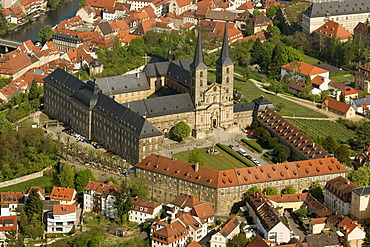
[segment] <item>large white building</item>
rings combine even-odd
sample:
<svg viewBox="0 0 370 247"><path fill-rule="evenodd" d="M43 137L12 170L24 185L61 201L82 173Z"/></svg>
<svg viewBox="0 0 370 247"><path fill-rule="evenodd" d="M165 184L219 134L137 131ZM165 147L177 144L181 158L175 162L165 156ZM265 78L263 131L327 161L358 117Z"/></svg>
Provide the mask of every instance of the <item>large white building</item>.
<svg viewBox="0 0 370 247"><path fill-rule="evenodd" d="M116 218L118 214L117 209L115 206L116 195L121 189L120 185L115 185L113 182L103 183L93 181L89 181L87 185L85 186L84 191L84 200L83 198L84 211L89 212L93 211L98 214L102 214L106 217L111 218Z"/></svg>
<svg viewBox="0 0 370 247"><path fill-rule="evenodd" d="M350 215L351 198L352 194L352 189L359 187L354 184L346 178L340 176L327 182L325 186L324 193L324 203L327 208L334 212L337 211L343 215Z"/></svg>
<svg viewBox="0 0 370 247"><path fill-rule="evenodd" d="M366 0L339 0L341 1L321 2L316 2L311 5L303 14L303 21L302 25L303 31L307 33L311 33L317 29L329 20L334 21L340 24L350 32L353 33L353 29L356 27L359 22L366 22L367 19L370 18L370 1Z"/></svg>
<svg viewBox="0 0 370 247"><path fill-rule="evenodd" d="M67 233L71 231L77 220L76 209L76 205L54 205L53 207L53 211L47 213L47 231L48 233L52 232Z"/></svg>
<svg viewBox="0 0 370 247"><path fill-rule="evenodd" d="M155 202L142 199L136 197L132 197L131 200L132 208L129 212L129 220L133 222L136 222L140 224L143 223L149 219L153 219L161 214L162 206L160 203Z"/></svg>

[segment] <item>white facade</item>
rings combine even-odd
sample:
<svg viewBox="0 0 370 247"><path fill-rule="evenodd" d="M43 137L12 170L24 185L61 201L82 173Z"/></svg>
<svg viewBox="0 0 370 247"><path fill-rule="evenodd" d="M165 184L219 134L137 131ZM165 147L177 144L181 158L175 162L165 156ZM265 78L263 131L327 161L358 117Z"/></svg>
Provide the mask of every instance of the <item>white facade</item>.
<svg viewBox="0 0 370 247"><path fill-rule="evenodd" d="M263 233L264 239L280 244L281 243L288 243L291 237L291 232L289 228L283 223L280 221L268 231L263 227L258 217L257 218L257 229L261 232Z"/></svg>
<svg viewBox="0 0 370 247"><path fill-rule="evenodd" d="M210 247L226 247L227 244L229 240L233 238L234 236L240 232L240 223L232 232L225 237L219 232L218 232L211 237L210 243Z"/></svg>
<svg viewBox="0 0 370 247"><path fill-rule="evenodd" d="M162 208L162 205L159 205L159 206L153 209L153 213L149 213L147 208L142 208L141 212L139 209L138 211L134 210L130 210L129 213L129 220L133 222L136 222L140 224L148 220L149 219L153 219L158 216L160 216ZM145 212L145 209L147 209L147 212Z"/></svg>
<svg viewBox="0 0 370 247"><path fill-rule="evenodd" d="M58 232L67 233L71 231L76 222L76 210L75 212L67 214L59 215L53 215L53 212L49 212L47 215L47 232Z"/></svg>
<svg viewBox="0 0 370 247"><path fill-rule="evenodd" d="M334 212L337 211L343 215L349 215L350 211L350 206L352 205L348 202L345 202L333 194L329 191L325 189L324 190L324 203L326 207L330 210Z"/></svg>

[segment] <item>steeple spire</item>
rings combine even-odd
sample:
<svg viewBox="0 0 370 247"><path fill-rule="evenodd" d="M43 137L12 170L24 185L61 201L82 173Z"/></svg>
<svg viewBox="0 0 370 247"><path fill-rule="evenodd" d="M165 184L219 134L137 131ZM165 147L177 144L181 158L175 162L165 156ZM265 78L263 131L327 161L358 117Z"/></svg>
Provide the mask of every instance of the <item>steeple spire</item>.
<svg viewBox="0 0 370 247"><path fill-rule="evenodd" d="M199 27L198 33L198 37L196 47L196 49L193 62L190 65L191 68L194 69L207 69L207 67L204 63L204 60L202 50L202 44L200 28Z"/></svg>
<svg viewBox="0 0 370 247"><path fill-rule="evenodd" d="M230 57L230 55L228 43L228 36L227 27L227 23L226 21L225 26L224 35L222 47L220 56L216 62L216 64L221 65L219 66L224 66L233 65L234 63Z"/></svg>

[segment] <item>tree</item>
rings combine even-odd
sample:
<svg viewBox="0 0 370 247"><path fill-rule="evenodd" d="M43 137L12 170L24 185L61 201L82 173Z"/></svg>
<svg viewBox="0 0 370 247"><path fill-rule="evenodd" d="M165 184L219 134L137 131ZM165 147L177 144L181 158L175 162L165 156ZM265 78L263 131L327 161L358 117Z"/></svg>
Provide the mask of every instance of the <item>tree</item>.
<svg viewBox="0 0 370 247"><path fill-rule="evenodd" d="M149 191L146 180L141 178L142 179L135 177L130 179L129 186L130 193L132 197L137 197L143 199L149 199Z"/></svg>
<svg viewBox="0 0 370 247"><path fill-rule="evenodd" d="M312 196L314 197L321 202L325 201L324 200L323 190L319 182L317 181L315 181L310 188L310 190L309 190Z"/></svg>
<svg viewBox="0 0 370 247"><path fill-rule="evenodd" d="M194 150L190 153L188 158L188 162L194 164L204 165L204 162L200 154L199 150L195 150L197 149Z"/></svg>
<svg viewBox="0 0 370 247"><path fill-rule="evenodd" d="M7 247L22 247L24 246L23 241L22 235L17 238L17 231L13 229L12 230L6 231L5 234L5 242Z"/></svg>
<svg viewBox="0 0 370 247"><path fill-rule="evenodd" d="M337 142L336 138L330 135L329 135L323 140L322 145L324 148L324 149L328 151L329 153L334 154L334 153L337 148Z"/></svg>
<svg viewBox="0 0 370 247"><path fill-rule="evenodd" d="M32 189L27 200L25 204L25 212L27 216L28 219L36 219L40 221L42 220L43 210L43 200L41 199L37 189Z"/></svg>
<svg viewBox="0 0 370 247"><path fill-rule="evenodd" d="M272 7L266 10L266 14L268 18L271 18L275 16L280 8L281 8L281 5L277 5L277 6Z"/></svg>
<svg viewBox="0 0 370 247"><path fill-rule="evenodd" d="M126 221L128 212L131 210L131 194L129 189L126 183L123 183L122 186L121 190L116 194L116 198L115 205L117 209L120 221L124 222Z"/></svg>
<svg viewBox="0 0 370 247"><path fill-rule="evenodd" d="M269 148L274 148L277 144L278 146L278 142L279 143L277 138L273 137L272 137L268 139L268 144Z"/></svg>
<svg viewBox="0 0 370 247"><path fill-rule="evenodd" d="M361 146L365 146L366 147L370 146L370 134L369 136L370 130L370 122L364 122L363 124L358 126L356 129L356 136L357 142L356 140L357 145Z"/></svg>
<svg viewBox="0 0 370 247"><path fill-rule="evenodd" d="M276 76L280 76L280 73L281 67L284 63L282 51L282 47L281 43L277 43L273 51L271 64L270 67L270 74Z"/></svg>
<svg viewBox="0 0 370 247"><path fill-rule="evenodd" d="M13 129L13 127L11 123L7 120L4 114L1 114L0 117L0 134L6 132L7 132Z"/></svg>
<svg viewBox="0 0 370 247"><path fill-rule="evenodd" d="M340 145L339 145L335 151L334 155L341 163L346 164L350 164L350 156L349 149L347 145L342 144Z"/></svg>
<svg viewBox="0 0 370 247"><path fill-rule="evenodd" d="M33 80L28 95L29 101L30 101L39 97L41 93L38 86L36 81Z"/></svg>
<svg viewBox="0 0 370 247"><path fill-rule="evenodd" d="M282 194L296 194L297 192L297 190L295 189L293 185L289 185L282 190Z"/></svg>
<svg viewBox="0 0 370 247"><path fill-rule="evenodd" d="M312 81L310 76L306 76L305 80L305 84L311 86L312 86Z"/></svg>
<svg viewBox="0 0 370 247"><path fill-rule="evenodd" d="M253 194L253 193L258 191L258 192L262 191L256 186L254 186L250 188L246 193L246 195Z"/></svg>
<svg viewBox="0 0 370 247"><path fill-rule="evenodd" d="M76 189L78 193L83 192L84 188L90 180L94 181L96 180L93 175L91 171L86 169L84 170L82 170L76 173L75 177L75 181Z"/></svg>
<svg viewBox="0 0 370 247"><path fill-rule="evenodd" d="M277 158L279 162L281 162L285 161L289 158L290 154L290 149L284 145L282 144L277 144L274 149L274 154Z"/></svg>
<svg viewBox="0 0 370 247"><path fill-rule="evenodd" d="M183 121L181 121L173 127L171 131L173 136L179 141L181 141L185 138L189 136L190 134L191 129L190 129L189 125L188 125Z"/></svg>
<svg viewBox="0 0 370 247"><path fill-rule="evenodd" d="M279 190L275 187L266 187L263 191L264 194L267 195L279 195Z"/></svg>
<svg viewBox="0 0 370 247"><path fill-rule="evenodd" d="M75 174L71 166L67 164L64 164L61 172L59 178L59 182L61 187L65 187L74 188L74 180Z"/></svg>
<svg viewBox="0 0 370 247"><path fill-rule="evenodd" d="M370 184L370 168L368 167L360 167L359 169L352 171L349 174L349 180L351 181L358 186L361 187L369 186Z"/></svg>
<svg viewBox="0 0 370 247"><path fill-rule="evenodd" d="M362 242L362 247L370 247L370 230L369 228L366 232L366 234L363 244Z"/></svg>
<svg viewBox="0 0 370 247"><path fill-rule="evenodd" d="M80 2L78 6L79 10L81 8L84 8L86 6L86 2L87 1L84 0L80 1Z"/></svg>
<svg viewBox="0 0 370 247"><path fill-rule="evenodd" d="M230 240L229 240L226 246L229 247L243 247L247 246L247 245L250 241L246 238L246 234L243 232L241 232L237 234Z"/></svg>
<svg viewBox="0 0 370 247"><path fill-rule="evenodd" d="M41 28L39 32L37 37L37 41L42 42L47 42L51 40L54 33L51 25L45 25L45 26Z"/></svg>
<svg viewBox="0 0 370 247"><path fill-rule="evenodd" d="M105 183L111 182L115 184L118 184L117 180L111 177L109 177L106 181L105 179Z"/></svg>

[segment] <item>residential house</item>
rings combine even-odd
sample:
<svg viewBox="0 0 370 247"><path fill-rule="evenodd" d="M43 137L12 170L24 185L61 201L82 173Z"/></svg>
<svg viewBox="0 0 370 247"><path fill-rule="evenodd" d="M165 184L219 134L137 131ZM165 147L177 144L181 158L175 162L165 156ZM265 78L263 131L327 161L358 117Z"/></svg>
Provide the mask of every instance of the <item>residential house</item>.
<svg viewBox="0 0 370 247"><path fill-rule="evenodd" d="M171 223L166 223L161 221L154 223L151 227L150 240L151 238L151 247L166 247L181 246L185 246L189 238L189 231L186 226L181 220L177 219Z"/></svg>
<svg viewBox="0 0 370 247"><path fill-rule="evenodd" d="M90 6L88 5L84 7L79 9L76 14L76 16L80 16L83 21L89 23L93 23L95 19L96 13L94 9Z"/></svg>
<svg viewBox="0 0 370 247"><path fill-rule="evenodd" d="M45 199L45 190L39 186L31 186L28 190L25 195L25 200L26 202L28 198L30 193L33 189L37 190L37 192L41 200L44 201Z"/></svg>
<svg viewBox="0 0 370 247"><path fill-rule="evenodd" d="M70 35L61 33L57 33L52 36L52 42L56 47L59 51L64 53L74 49L77 48L83 44L83 40L82 39L75 36Z"/></svg>
<svg viewBox="0 0 370 247"><path fill-rule="evenodd" d="M321 91L328 90L329 85L328 85L331 80L329 78L329 71L320 68L303 62L291 62L291 63L281 66L281 78L287 77L298 80L305 81L306 76L310 76L312 83L313 88L312 91L313 94L319 94Z"/></svg>
<svg viewBox="0 0 370 247"><path fill-rule="evenodd" d="M341 244L340 237L334 232L330 232L328 233L324 233L306 236L306 240L307 244L308 247L316 247L320 246L333 247L337 247L342 246Z"/></svg>
<svg viewBox="0 0 370 247"><path fill-rule="evenodd" d="M253 29L254 34L266 31L268 26L273 25L273 21L264 14L254 15L249 12L250 11L246 11L240 15L235 19L237 27L241 30L246 30L246 28L249 24Z"/></svg>
<svg viewBox="0 0 370 247"><path fill-rule="evenodd" d="M76 200L77 193L75 189L71 188L57 187L53 187L52 191L50 195L50 200L55 201L60 201L61 204L66 205L70 205L75 204Z"/></svg>
<svg viewBox="0 0 370 247"><path fill-rule="evenodd" d="M288 83L287 88L288 91L294 94L299 95L306 91L307 86L311 92L312 88L313 90L313 86L305 84L305 83L300 81L294 80L292 80L292 81Z"/></svg>
<svg viewBox="0 0 370 247"><path fill-rule="evenodd" d="M346 87L343 83L339 83L332 80L331 80L328 85L329 85L328 89L330 90L331 88L332 92L332 96L336 98L335 99L339 101L340 99L340 95L342 94L342 90Z"/></svg>
<svg viewBox="0 0 370 247"><path fill-rule="evenodd" d="M47 220L46 218L47 224L47 232L50 233L66 233L70 232L77 222L76 205L54 205L53 207L53 211L47 213Z"/></svg>
<svg viewBox="0 0 370 247"><path fill-rule="evenodd" d="M313 218L309 220L309 230L311 234L320 234L325 229L326 223L327 218L325 217L321 218Z"/></svg>
<svg viewBox="0 0 370 247"><path fill-rule="evenodd" d="M303 18L302 27L303 31L307 33L311 33L317 29L329 20L337 22L345 28L352 33L354 28L356 27L359 22L366 22L370 15L370 2L366 0L361 0L341 1L337 1L323 2L316 2L311 4L303 13Z"/></svg>
<svg viewBox="0 0 370 247"><path fill-rule="evenodd" d="M169 13L172 13L176 15L180 15L186 11L188 11L191 5L192 5L192 1L190 0L171 0L169 4Z"/></svg>
<svg viewBox="0 0 370 247"><path fill-rule="evenodd" d="M7 238L5 234L9 231L11 230L15 230L17 233L19 229L18 225L17 218L16 216L1 216L0 219L0 244L3 246L8 246L8 244L6 242Z"/></svg>
<svg viewBox="0 0 370 247"><path fill-rule="evenodd" d="M134 198L131 198L131 209L129 212L129 220L133 222L136 222L140 224L145 222L149 219L153 219L158 216L160 216L162 209L162 205L159 203L142 199L136 197L132 197Z"/></svg>
<svg viewBox="0 0 370 247"><path fill-rule="evenodd" d="M111 27L108 22L103 22L99 24L98 24L95 30L96 31L100 34L106 39L113 38L113 37L115 33Z"/></svg>
<svg viewBox="0 0 370 247"><path fill-rule="evenodd" d="M328 40L335 39L344 42L353 37L351 33L347 31L347 29L337 22L332 21L330 20L325 23L320 27L314 31L313 32L314 34L323 36L324 37Z"/></svg>
<svg viewBox="0 0 370 247"><path fill-rule="evenodd" d="M306 193L298 193L294 194L290 194L272 195L266 195L266 197L273 206L277 211L278 212L282 214L286 211L291 212L295 212L300 209L306 199L308 194Z"/></svg>
<svg viewBox="0 0 370 247"><path fill-rule="evenodd" d="M118 214L115 204L116 199L116 195L121 189L120 185L115 185L113 182L103 183L93 181L89 181L87 185L85 186L83 194L84 194L84 210L88 212L92 211L98 214L101 214L109 218L117 218Z"/></svg>
<svg viewBox="0 0 370 247"><path fill-rule="evenodd" d="M359 22L355 28L354 31L354 40L363 42L363 44L368 45L370 45L370 25L366 23L360 22Z"/></svg>
<svg viewBox="0 0 370 247"><path fill-rule="evenodd" d="M228 242L237 234L240 233L240 222L235 217L231 219L214 235L213 234L210 240L210 247L226 247Z"/></svg>
<svg viewBox="0 0 370 247"><path fill-rule="evenodd" d="M353 98L349 100L348 104L349 104L354 108L356 112L367 115L370 110L370 96L362 96L364 97Z"/></svg>
<svg viewBox="0 0 370 247"><path fill-rule="evenodd" d="M370 62L358 67L358 72L355 72L355 86L368 93L370 92Z"/></svg>
<svg viewBox="0 0 370 247"><path fill-rule="evenodd" d="M352 191L351 201L350 214L351 219L355 220L366 226L370 225L370 186L366 187L354 188Z"/></svg>
<svg viewBox="0 0 370 247"><path fill-rule="evenodd" d="M359 187L354 184L346 178L340 176L328 181L325 186L324 191L324 203L327 208L334 212L337 211L345 216L350 214L350 210L352 195L352 189Z"/></svg>
<svg viewBox="0 0 370 247"><path fill-rule="evenodd" d="M332 112L336 114L345 118L352 118L356 116L356 112L354 108L349 104L348 104L341 102L329 97L327 97L322 104L322 109Z"/></svg>
<svg viewBox="0 0 370 247"><path fill-rule="evenodd" d="M344 96L344 100L345 102L349 102L350 100L358 97L362 92L362 91L355 88L349 86L345 86L342 90L342 95Z"/></svg>
<svg viewBox="0 0 370 247"><path fill-rule="evenodd" d="M13 77L11 78L16 79L26 72L28 70L32 68L32 62L29 56L22 52L18 54L17 55L17 56L10 59L5 62L4 64L0 65L0 76L6 78Z"/></svg>
<svg viewBox="0 0 370 247"><path fill-rule="evenodd" d="M238 42L249 42L247 41L254 39L252 40L256 40L259 39L262 43L266 41L273 36L272 35L270 32L262 31L264 32L260 32L249 36L247 36L238 40Z"/></svg>
<svg viewBox="0 0 370 247"><path fill-rule="evenodd" d="M14 24L19 24L23 23L25 19L27 16L23 9L20 6L16 5L18 6L11 7L10 10L11 13L10 22Z"/></svg>
<svg viewBox="0 0 370 247"><path fill-rule="evenodd" d="M337 226L345 236L346 244L346 246L353 247L358 247L363 246L364 241L366 236L366 233L363 226L356 221L351 220L349 217L345 217Z"/></svg>
<svg viewBox="0 0 370 247"><path fill-rule="evenodd" d="M1 211L1 216L12 216L17 215L16 209L20 206L24 207L25 203L25 196L23 192L2 192L0 193Z"/></svg>
<svg viewBox="0 0 370 247"><path fill-rule="evenodd" d="M255 234L257 235L248 243L246 247L269 247L270 245L265 242L269 242L270 241L265 241L259 234Z"/></svg>
<svg viewBox="0 0 370 247"><path fill-rule="evenodd" d="M246 197L248 211L249 215L253 218L256 223L258 231L262 233L264 239L268 240L277 244L290 242L291 235L291 231L279 213L275 211L274 207L264 195L260 192L256 192Z"/></svg>

